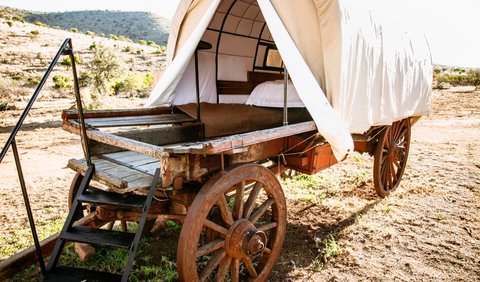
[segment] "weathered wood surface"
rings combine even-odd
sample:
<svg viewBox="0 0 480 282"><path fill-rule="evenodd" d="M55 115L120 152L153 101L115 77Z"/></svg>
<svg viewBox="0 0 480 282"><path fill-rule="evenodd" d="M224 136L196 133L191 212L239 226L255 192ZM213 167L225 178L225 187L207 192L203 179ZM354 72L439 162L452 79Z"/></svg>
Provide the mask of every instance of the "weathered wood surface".
<svg viewBox="0 0 480 282"><path fill-rule="evenodd" d="M126 193L149 187L153 179L153 175L156 169L160 167L160 160L134 152L129 151L125 151L92 157L92 161L95 165L95 170L94 179L109 186L111 190L120 193ZM67 165L74 170L83 174L84 174L88 167L85 160L71 159Z"/></svg>
<svg viewBox="0 0 480 282"><path fill-rule="evenodd" d="M87 130L87 137L92 140L126 150L133 151L143 154L151 156L157 158L165 158L170 155L164 151L162 147L138 141L128 138L96 130ZM65 123L61 126L65 130L77 134L80 132L78 127L70 124Z"/></svg>
<svg viewBox="0 0 480 282"><path fill-rule="evenodd" d="M116 117L94 118L87 118L85 121L86 125L92 127L117 127L128 126L151 125L174 124L184 123L197 121L186 114L164 114L162 115L154 115L136 116Z"/></svg>
<svg viewBox="0 0 480 282"><path fill-rule="evenodd" d="M269 129L261 130L224 137L217 138L201 142L195 142L171 145L166 145L162 146L163 151L167 153L188 154L208 154L235 153L244 152L248 146L286 137L307 132L316 130L316 124L312 121L311 121Z"/></svg>
<svg viewBox="0 0 480 282"><path fill-rule="evenodd" d="M136 109L130 109L108 110L102 110L84 111L84 118L94 118L115 117L127 117L136 116L153 115L170 114L173 110L170 108L140 108ZM62 113L62 120L67 121L65 120L72 119L79 119L78 111L74 110L64 110Z"/></svg>

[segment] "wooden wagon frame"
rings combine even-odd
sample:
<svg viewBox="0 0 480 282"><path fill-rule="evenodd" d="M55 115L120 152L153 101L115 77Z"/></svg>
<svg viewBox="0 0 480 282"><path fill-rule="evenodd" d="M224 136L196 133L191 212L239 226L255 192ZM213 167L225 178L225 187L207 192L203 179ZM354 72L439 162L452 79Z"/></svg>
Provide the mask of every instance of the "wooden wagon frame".
<svg viewBox="0 0 480 282"><path fill-rule="evenodd" d="M152 231L165 226L167 220L173 220L182 224L177 255L178 272L182 281L205 280L212 276L223 279L228 275L234 281L249 279L266 280L279 254L285 234L287 208L282 188L276 177L288 169L308 174L314 174L337 163L330 146L318 132L312 120L276 127L211 138L203 138L206 124L177 107L159 108L78 112L70 110L62 112L63 129L82 136L85 145L86 159L71 159L67 165L78 173L70 188L69 203L76 212L72 220L80 219L82 225L97 228L104 226L110 231L116 221L120 221L121 229L126 232L126 221L140 221L140 233L148 219L153 223ZM410 139L410 126L417 120L413 116L390 125L373 127L362 135L352 134L356 151L374 155L374 181L377 194L383 198L398 186L407 162ZM65 230L64 239L99 245L98 234L81 227L71 227ZM107 233L100 245L129 247L134 235L127 233L131 240ZM90 178L100 185L89 183ZM89 211L82 215L81 209Z"/></svg>

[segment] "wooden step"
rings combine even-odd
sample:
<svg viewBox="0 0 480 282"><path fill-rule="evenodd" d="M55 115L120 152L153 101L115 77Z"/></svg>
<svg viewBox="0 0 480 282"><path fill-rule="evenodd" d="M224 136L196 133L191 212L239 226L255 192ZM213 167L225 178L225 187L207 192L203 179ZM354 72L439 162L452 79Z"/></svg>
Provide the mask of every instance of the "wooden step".
<svg viewBox="0 0 480 282"><path fill-rule="evenodd" d="M48 282L77 282L81 281L94 282L108 282L121 281L122 276L121 275L84 269L70 267L64 266L58 266L48 272L47 277Z"/></svg>
<svg viewBox="0 0 480 282"><path fill-rule="evenodd" d="M83 243L87 243L100 246L113 247L119 248L128 249L134 238L135 234L133 233L111 231L99 229L90 228L81 226L74 226L69 228L67 232L61 234L61 239L71 241Z"/></svg>
<svg viewBox="0 0 480 282"><path fill-rule="evenodd" d="M103 191L98 189L87 190L83 195L78 196L77 200L84 203L101 204L109 204L122 207L133 208L142 208L146 198L145 196L130 194L121 194Z"/></svg>

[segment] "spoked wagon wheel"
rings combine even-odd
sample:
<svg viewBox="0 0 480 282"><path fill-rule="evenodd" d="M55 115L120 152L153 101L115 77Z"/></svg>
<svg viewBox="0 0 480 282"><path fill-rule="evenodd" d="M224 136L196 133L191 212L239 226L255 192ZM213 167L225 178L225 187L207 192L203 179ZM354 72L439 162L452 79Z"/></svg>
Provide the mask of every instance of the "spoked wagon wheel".
<svg viewBox="0 0 480 282"><path fill-rule="evenodd" d="M399 184L405 169L408 157L409 151L411 131L410 119L407 118L394 123L386 128L379 138L379 141L375 150L374 161L374 183L376 191L379 197L384 197L397 188Z"/></svg>
<svg viewBox="0 0 480 282"><path fill-rule="evenodd" d="M203 186L190 207L181 231L177 254L177 263L179 276L182 281L208 281L212 280L221 281L242 281L246 280L265 281L270 273L281 250L286 228L286 205L284 195L280 184L272 172L261 165L249 164L232 169L225 174L210 180Z"/></svg>

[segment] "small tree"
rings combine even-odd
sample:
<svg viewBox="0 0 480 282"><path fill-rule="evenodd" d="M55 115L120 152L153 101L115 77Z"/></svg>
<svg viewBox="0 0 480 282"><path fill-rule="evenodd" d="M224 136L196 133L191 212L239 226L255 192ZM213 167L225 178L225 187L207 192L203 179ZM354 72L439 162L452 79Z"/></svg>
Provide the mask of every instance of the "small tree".
<svg viewBox="0 0 480 282"><path fill-rule="evenodd" d="M116 54L109 48L98 43L94 49L94 57L87 66L87 70L86 74L87 80L94 89L96 94L100 95L108 93L110 89L110 85L113 80L118 77L123 73L123 69L124 63L121 57Z"/></svg>
<svg viewBox="0 0 480 282"><path fill-rule="evenodd" d="M470 85L475 86L475 90L478 90L478 88L480 85L480 69L470 69L467 74L467 80Z"/></svg>

